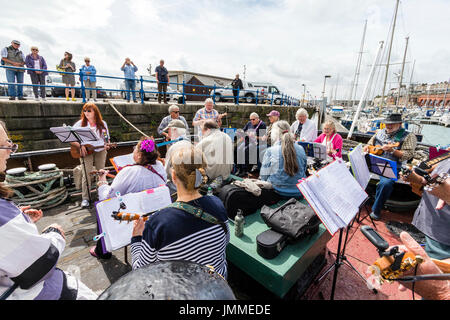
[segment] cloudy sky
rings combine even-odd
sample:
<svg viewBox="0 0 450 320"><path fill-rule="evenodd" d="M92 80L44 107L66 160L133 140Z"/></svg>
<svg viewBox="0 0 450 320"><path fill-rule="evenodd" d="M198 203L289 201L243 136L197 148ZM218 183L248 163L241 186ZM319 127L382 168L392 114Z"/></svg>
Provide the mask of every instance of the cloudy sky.
<svg viewBox="0 0 450 320"><path fill-rule="evenodd" d="M358 96L367 77L379 41L387 39L395 6L395 0L221 0L74 0L70 1L30 0L11 1L0 0L1 7L0 32L0 46L7 46L13 38L21 40L23 52L28 54L32 45L37 45L52 70L66 51L73 52L75 62L79 68L87 55L100 74L121 76L120 67L125 57L129 56L139 68L138 74L146 75L149 64L155 67L163 57L169 70L185 70L233 78L237 72L243 77L243 66L246 65L246 80L272 82L289 95L300 97L303 91L302 83L315 96L320 97L325 73L333 76L327 80L326 96L337 90L338 98L348 98L363 31L364 21L368 20ZM410 37L404 81L409 81L412 67L412 61L416 60L412 82L439 82L449 79L450 45L448 40L450 0L401 0L390 62L401 63L406 36ZM388 88L396 86L394 72L400 72L401 64L390 66ZM376 76L381 83L383 74ZM108 85L117 88L118 83ZM6 79L2 70L1 79Z"/></svg>

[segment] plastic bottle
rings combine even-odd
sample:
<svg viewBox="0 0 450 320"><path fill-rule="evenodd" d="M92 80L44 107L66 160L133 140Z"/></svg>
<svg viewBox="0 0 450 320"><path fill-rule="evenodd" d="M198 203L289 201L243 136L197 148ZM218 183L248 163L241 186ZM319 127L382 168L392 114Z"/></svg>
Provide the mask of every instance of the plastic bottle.
<svg viewBox="0 0 450 320"><path fill-rule="evenodd" d="M208 187L207 195L209 196L213 196L213 192L212 187Z"/></svg>
<svg viewBox="0 0 450 320"><path fill-rule="evenodd" d="M243 213L241 209L238 209L237 213L234 220L235 230L235 236L238 237L242 237L244 228L245 219L243 215Z"/></svg>

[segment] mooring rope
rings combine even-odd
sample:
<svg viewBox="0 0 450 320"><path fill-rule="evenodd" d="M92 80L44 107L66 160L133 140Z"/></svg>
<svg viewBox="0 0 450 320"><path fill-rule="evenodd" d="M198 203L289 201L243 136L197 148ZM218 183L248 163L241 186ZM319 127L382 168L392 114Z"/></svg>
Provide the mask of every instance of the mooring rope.
<svg viewBox="0 0 450 320"><path fill-rule="evenodd" d="M114 105L114 104L107 100L106 100L113 110L125 121L133 128L137 131L144 136L151 136L146 134L140 130L135 126L120 113Z"/></svg>

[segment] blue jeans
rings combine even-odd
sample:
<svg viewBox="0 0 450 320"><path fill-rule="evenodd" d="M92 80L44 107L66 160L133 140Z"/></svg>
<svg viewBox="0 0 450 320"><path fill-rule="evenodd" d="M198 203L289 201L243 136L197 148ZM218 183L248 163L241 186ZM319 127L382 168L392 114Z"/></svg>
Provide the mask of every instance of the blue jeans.
<svg viewBox="0 0 450 320"><path fill-rule="evenodd" d="M23 83L24 81L24 72L21 72L10 69L6 69L6 74L7 82L9 83ZM17 86L17 92L16 89L16 85L8 85L8 95L11 97L23 97L23 86ZM17 82L16 81L17 78Z"/></svg>
<svg viewBox="0 0 450 320"><path fill-rule="evenodd" d="M385 203L391 195L394 188L394 181L388 178L382 177L380 175L380 181L377 185L376 190L375 201L372 207L372 212L373 210L374 214L379 216L383 207Z"/></svg>
<svg viewBox="0 0 450 320"><path fill-rule="evenodd" d="M136 95L134 91L136 86L135 80L130 79L126 79L125 82L125 86L127 91L126 92L126 98L129 102L130 100L130 90L132 90L132 93L133 101L136 100Z"/></svg>

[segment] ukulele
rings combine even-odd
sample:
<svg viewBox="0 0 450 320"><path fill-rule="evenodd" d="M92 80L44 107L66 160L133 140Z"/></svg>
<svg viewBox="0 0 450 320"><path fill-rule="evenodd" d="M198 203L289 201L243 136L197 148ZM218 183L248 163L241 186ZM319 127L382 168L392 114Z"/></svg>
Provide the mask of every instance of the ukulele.
<svg viewBox="0 0 450 320"><path fill-rule="evenodd" d="M117 143L107 143L103 146L99 146L95 147L89 144L84 145L87 151L87 155L93 154L94 151L98 149L102 149L108 146L111 148L115 148L117 147ZM73 158L77 159L81 158L81 154L80 147L77 147L73 145L71 145L70 153Z"/></svg>
<svg viewBox="0 0 450 320"><path fill-rule="evenodd" d="M371 154L378 155L382 155L384 151L383 150L382 148L383 146L379 145L372 146L368 145L369 153ZM386 144L385 146L389 146L391 148L399 147L400 143L398 142L391 144Z"/></svg>
<svg viewBox="0 0 450 320"><path fill-rule="evenodd" d="M430 174L434 169L438 163L450 158L450 151L444 154L431 160L421 162L418 166L406 165L401 167L401 172L404 176L406 181L410 183L412 190L416 195L422 196L423 190L427 191L431 191L435 187L444 182L448 177L448 173L442 173L436 177L432 178ZM428 183L424 186L420 183L413 181L408 180L410 173L414 171L418 175L425 178Z"/></svg>
<svg viewBox="0 0 450 320"><path fill-rule="evenodd" d="M92 171L91 170L90 175L97 176L98 176L102 174L98 171L94 171L96 170ZM115 175L108 173L107 172L106 176L111 178L115 178Z"/></svg>

